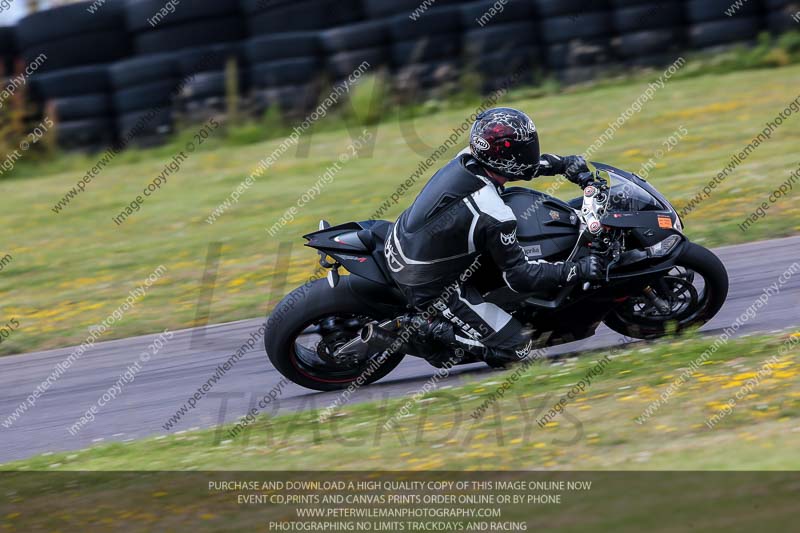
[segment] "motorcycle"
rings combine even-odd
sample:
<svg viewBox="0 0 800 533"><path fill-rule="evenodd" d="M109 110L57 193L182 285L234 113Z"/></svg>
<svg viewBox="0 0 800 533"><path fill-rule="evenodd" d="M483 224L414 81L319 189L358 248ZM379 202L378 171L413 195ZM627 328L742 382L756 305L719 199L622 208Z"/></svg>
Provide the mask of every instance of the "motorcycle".
<svg viewBox="0 0 800 533"><path fill-rule="evenodd" d="M726 301L729 279L723 263L709 250L686 239L682 221L671 203L643 178L605 164L593 163L596 170L582 197L566 202L537 191L518 187L507 188L501 197L518 218L517 238L529 260L572 261L588 254L602 255L607 265L606 278L603 282L558 288L542 294L518 294L507 288L494 264L480 264L469 280L481 290L486 300L502 307L530 330L536 347L552 346L591 337L601 323L630 339L652 339L698 327L714 317ZM277 319L268 320L264 347L274 367L289 380L310 389L326 391L371 383L389 374L407 354L423 358L441 367L441 353L453 353L453 349L423 335L404 335L400 325L420 320L419 310L411 309L390 275L384 248L391 222L374 220L332 226L322 220L318 231L305 235L306 245L317 250L326 276L294 290L275 309L283 309ZM459 365L480 362L479 357L460 351ZM342 267L349 275L339 274Z"/></svg>

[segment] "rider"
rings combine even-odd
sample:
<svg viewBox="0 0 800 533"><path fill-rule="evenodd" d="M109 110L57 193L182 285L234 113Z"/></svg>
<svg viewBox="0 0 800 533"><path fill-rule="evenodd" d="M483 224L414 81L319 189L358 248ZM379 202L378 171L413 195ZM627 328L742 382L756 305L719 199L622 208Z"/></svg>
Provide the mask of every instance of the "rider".
<svg viewBox="0 0 800 533"><path fill-rule="evenodd" d="M515 215L500 197L505 182L561 174L583 188L592 180L584 157L540 154L539 137L533 122L524 112L509 108L494 108L479 114L471 129L469 147L437 172L426 185L410 207L403 212L393 226L386 243L385 252L392 275L411 305L421 309L431 303L447 321L435 320L427 324L426 333L446 343L480 355L488 362L501 364L526 358L532 348L531 338L523 333L521 323L495 304L484 301L480 292L469 280L470 267L477 260L492 260L501 271L504 281L512 291L526 293L603 278L601 261L593 255L571 262L552 263L528 260L516 238L517 222Z"/></svg>

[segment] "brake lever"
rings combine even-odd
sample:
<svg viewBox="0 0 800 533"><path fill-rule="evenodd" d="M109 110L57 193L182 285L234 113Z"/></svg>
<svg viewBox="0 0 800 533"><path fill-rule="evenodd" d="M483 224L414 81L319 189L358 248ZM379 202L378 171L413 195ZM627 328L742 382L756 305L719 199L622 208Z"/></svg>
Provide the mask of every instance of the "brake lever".
<svg viewBox="0 0 800 533"><path fill-rule="evenodd" d="M621 254L617 254L607 265L606 274L606 278L605 280L607 284L610 280L610 272L613 266L619 262L621 257Z"/></svg>
<svg viewBox="0 0 800 533"><path fill-rule="evenodd" d="M596 170L594 174L594 177L595 181L602 184L604 188L607 188L608 183L606 179L602 177L601 171L600 170Z"/></svg>

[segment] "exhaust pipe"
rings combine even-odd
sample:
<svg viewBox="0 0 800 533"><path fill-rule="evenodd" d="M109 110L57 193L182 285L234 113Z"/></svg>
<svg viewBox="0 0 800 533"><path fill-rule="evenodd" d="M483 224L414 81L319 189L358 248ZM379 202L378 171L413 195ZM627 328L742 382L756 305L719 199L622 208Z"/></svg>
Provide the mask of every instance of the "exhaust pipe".
<svg viewBox="0 0 800 533"><path fill-rule="evenodd" d="M392 353L402 353L414 355L415 350L399 336L390 331L386 330L375 324L371 323L361 330L361 341L373 349L380 351L389 351Z"/></svg>

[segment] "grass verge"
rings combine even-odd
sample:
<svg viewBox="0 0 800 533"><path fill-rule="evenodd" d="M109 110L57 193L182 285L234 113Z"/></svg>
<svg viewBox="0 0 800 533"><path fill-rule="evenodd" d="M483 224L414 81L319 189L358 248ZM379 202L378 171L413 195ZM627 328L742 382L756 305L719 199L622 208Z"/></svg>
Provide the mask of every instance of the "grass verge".
<svg viewBox="0 0 800 533"><path fill-rule="evenodd" d="M405 398L346 406L329 419L320 423L318 410L260 419L236 438L225 438L232 426L94 447L80 451L40 456L2 466L3 470L39 471L182 470L467 470L797 470L800 464L796 451L800 441L800 332L792 335L755 336L731 340L710 357L700 358L714 338L680 338L654 344L600 351L554 363L537 364L525 370L500 399L490 405L482 416L472 416L516 370L496 374L458 387L445 384L413 404ZM594 369L594 376L584 390L568 400L564 410L542 425L538 423L561 398ZM383 425L407 406L411 409L389 430ZM661 397L662 403L643 421L642 414ZM683 375L697 359L703 360L696 372ZM664 400L665 391L676 381L683 381ZM731 412L719 417L731 399L736 400ZM706 422L718 418L710 427Z"/></svg>

